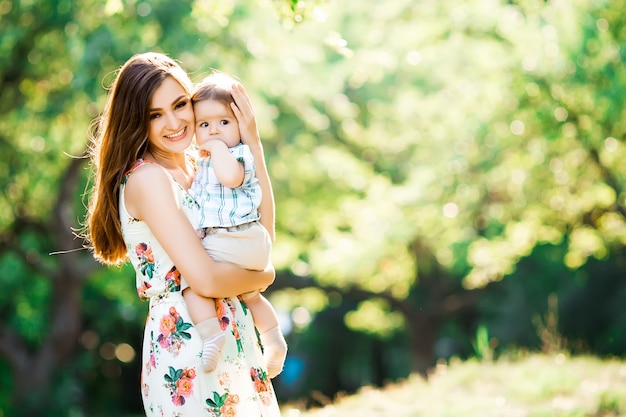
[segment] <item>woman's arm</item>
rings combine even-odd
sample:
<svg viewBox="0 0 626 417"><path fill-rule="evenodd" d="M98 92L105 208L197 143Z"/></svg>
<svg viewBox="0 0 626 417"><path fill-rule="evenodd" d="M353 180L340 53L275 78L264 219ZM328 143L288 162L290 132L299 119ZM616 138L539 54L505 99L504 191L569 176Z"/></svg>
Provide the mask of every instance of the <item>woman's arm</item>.
<svg viewBox="0 0 626 417"><path fill-rule="evenodd" d="M265 271L259 272L242 269L227 263L215 262L204 249L192 226L179 205L174 184L167 172L158 165L146 164L135 170L126 183L125 195L127 207L133 216L145 222L174 263L193 291L202 296L212 298L225 298L256 290L264 289L274 281L275 271L270 264Z"/></svg>
<svg viewBox="0 0 626 417"><path fill-rule="evenodd" d="M267 230L273 243L275 240L275 202L271 183L264 156L263 148L257 128L255 114L247 93L241 84L234 84L232 88L232 95L235 101L236 105L231 105L239 124L242 141L244 144L248 145L254 158L256 169L256 176L262 191L262 200L259 209L261 223Z"/></svg>

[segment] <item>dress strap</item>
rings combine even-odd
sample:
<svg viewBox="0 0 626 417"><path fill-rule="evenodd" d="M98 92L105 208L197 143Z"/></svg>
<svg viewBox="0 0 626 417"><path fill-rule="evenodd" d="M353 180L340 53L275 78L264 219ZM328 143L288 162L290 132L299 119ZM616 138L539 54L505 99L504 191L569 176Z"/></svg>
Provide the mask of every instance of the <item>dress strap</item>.
<svg viewBox="0 0 626 417"><path fill-rule="evenodd" d="M155 163L152 161L147 159L141 158L140 158L132 164L129 170L125 172L124 178L126 178L136 169L140 166L145 164L146 163Z"/></svg>
<svg viewBox="0 0 626 417"><path fill-rule="evenodd" d="M150 163L157 164L153 161L148 159L142 158L140 158L132 164L128 171L127 170L124 176L127 177L131 173L137 168L142 165L146 163ZM185 156L188 163L189 163L193 166L194 172L195 174L196 168L195 163L197 158L193 155L189 153L188 152Z"/></svg>

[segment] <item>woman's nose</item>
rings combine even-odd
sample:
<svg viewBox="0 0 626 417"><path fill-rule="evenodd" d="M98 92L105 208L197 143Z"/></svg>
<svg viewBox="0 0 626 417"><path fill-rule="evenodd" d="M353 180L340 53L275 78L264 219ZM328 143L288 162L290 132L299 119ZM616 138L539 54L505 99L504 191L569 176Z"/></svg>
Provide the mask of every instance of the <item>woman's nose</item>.
<svg viewBox="0 0 626 417"><path fill-rule="evenodd" d="M171 129L177 129L179 126L179 119L177 115L173 112L172 112L167 115L167 120L166 118L167 123L167 127Z"/></svg>

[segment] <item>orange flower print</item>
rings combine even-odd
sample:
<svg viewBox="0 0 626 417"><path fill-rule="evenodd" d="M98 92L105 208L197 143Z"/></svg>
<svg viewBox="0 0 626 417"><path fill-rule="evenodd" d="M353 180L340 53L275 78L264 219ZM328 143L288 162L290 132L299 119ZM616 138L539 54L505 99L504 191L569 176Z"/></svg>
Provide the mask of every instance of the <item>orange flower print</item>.
<svg viewBox="0 0 626 417"><path fill-rule="evenodd" d="M221 330L226 330L227 327L230 322L230 320L226 312L225 303L223 300L215 300L216 316L218 319L220 326Z"/></svg>
<svg viewBox="0 0 626 417"><path fill-rule="evenodd" d="M235 317L235 312L233 308L229 304L227 300L221 299L215 301L216 313L221 330L225 330L231 325L231 331L235 338L236 343L239 353L243 352L243 347L236 321L230 319ZM232 313L229 315L228 313Z"/></svg>
<svg viewBox="0 0 626 417"><path fill-rule="evenodd" d="M236 415L236 408L230 405L224 405L221 409L221 415L225 417L235 417Z"/></svg>
<svg viewBox="0 0 626 417"><path fill-rule="evenodd" d="M176 318L171 315L168 314L163 316L160 324L160 330L162 335L164 336L168 336L173 332L176 330Z"/></svg>
<svg viewBox="0 0 626 417"><path fill-rule="evenodd" d="M208 405L209 409L208 409L212 416L216 417L219 416L224 416L233 417L237 415L237 406L239 403L239 396L235 394L231 394L227 393L227 392L220 396L217 392L213 391L213 398L206 399L206 404Z"/></svg>
<svg viewBox="0 0 626 417"><path fill-rule="evenodd" d="M182 377L177 381L176 382L176 389L179 394L184 397L188 397L192 393L193 385L193 380L187 377Z"/></svg>
<svg viewBox="0 0 626 417"><path fill-rule="evenodd" d="M165 386L169 388L172 401L175 405L180 406L184 405L188 397L192 395L193 391L193 381L196 375L195 371L192 369L176 369L170 366L169 369L169 373L163 376L166 382Z"/></svg>
<svg viewBox="0 0 626 417"><path fill-rule="evenodd" d="M137 288L139 298L142 300L148 300L150 297L146 295L146 293L151 287L151 286L148 282L144 281L141 284L141 286Z"/></svg>
<svg viewBox="0 0 626 417"><path fill-rule="evenodd" d="M268 380L266 372L261 369L259 369L252 367L250 371L251 376L255 390L258 394L261 403L267 406L271 403L273 394L271 386Z"/></svg>
<svg viewBox="0 0 626 417"><path fill-rule="evenodd" d="M193 325L189 322L185 322L178 312L176 311L175 307L170 307L168 313L162 316L159 327L160 333L157 338L158 345L167 350L174 355L177 355L186 340L191 340L191 335L187 332Z"/></svg>
<svg viewBox="0 0 626 417"><path fill-rule="evenodd" d="M165 276L166 289L171 292L180 291L181 287L181 274L174 265L167 273Z"/></svg>
<svg viewBox="0 0 626 417"><path fill-rule="evenodd" d="M226 386L230 385L231 381L230 374L227 372L223 372L223 371L218 373L218 379L220 386Z"/></svg>
<svg viewBox="0 0 626 417"><path fill-rule="evenodd" d="M266 372L259 368L252 367L250 370L251 379L252 379L256 392L260 394L269 391L269 385Z"/></svg>
<svg viewBox="0 0 626 417"><path fill-rule="evenodd" d="M139 262L139 267L142 274L152 278L154 274L155 265L154 261L154 257L152 252L152 248L146 243L142 243L137 244L135 248L135 252L138 258Z"/></svg>

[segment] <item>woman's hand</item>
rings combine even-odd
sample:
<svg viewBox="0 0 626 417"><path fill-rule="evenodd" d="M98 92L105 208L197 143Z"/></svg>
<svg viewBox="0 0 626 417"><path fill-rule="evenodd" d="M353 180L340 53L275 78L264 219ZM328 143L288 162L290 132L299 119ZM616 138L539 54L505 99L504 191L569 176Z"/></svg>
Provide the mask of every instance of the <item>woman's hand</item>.
<svg viewBox="0 0 626 417"><path fill-rule="evenodd" d="M255 113L248 95L243 86L239 83L235 83L232 87L231 93L236 104L230 104L238 121L242 142L249 147L254 158L256 169L255 173L262 190L262 200L259 209L261 224L267 229L272 243L275 241L275 205L273 192L269 175L265 160L263 148L257 126Z"/></svg>
<svg viewBox="0 0 626 417"><path fill-rule="evenodd" d="M242 84L238 83L233 84L231 93L236 104L231 104L231 107L238 121L242 142L252 148L261 146L260 136L257 129L256 116L248 95Z"/></svg>

